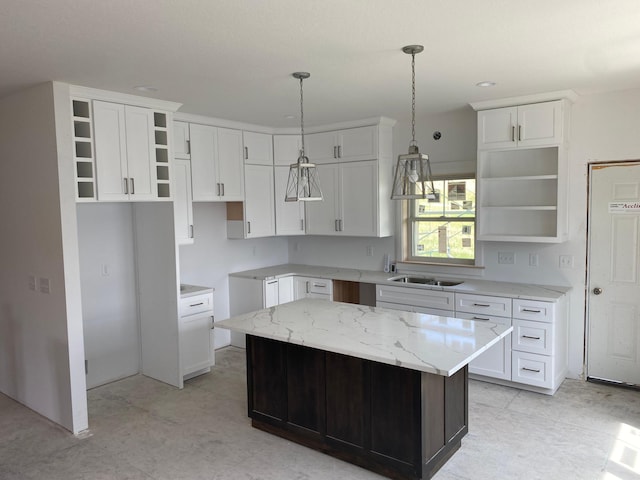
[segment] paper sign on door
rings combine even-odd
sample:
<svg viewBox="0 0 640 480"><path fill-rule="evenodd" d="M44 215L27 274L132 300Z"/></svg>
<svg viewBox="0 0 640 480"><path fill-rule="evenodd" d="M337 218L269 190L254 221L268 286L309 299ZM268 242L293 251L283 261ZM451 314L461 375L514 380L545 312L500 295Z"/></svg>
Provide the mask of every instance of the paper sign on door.
<svg viewBox="0 0 640 480"><path fill-rule="evenodd" d="M640 202L609 202L608 209L609 213L640 213Z"/></svg>

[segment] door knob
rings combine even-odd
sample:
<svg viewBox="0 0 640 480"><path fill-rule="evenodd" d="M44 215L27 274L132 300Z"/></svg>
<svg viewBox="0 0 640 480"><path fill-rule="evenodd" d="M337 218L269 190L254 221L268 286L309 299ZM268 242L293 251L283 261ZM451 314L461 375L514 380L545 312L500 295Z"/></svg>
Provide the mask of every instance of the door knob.
<svg viewBox="0 0 640 480"><path fill-rule="evenodd" d="M593 289L593 293L596 295L600 295L603 291L603 289L599 287L597 287Z"/></svg>

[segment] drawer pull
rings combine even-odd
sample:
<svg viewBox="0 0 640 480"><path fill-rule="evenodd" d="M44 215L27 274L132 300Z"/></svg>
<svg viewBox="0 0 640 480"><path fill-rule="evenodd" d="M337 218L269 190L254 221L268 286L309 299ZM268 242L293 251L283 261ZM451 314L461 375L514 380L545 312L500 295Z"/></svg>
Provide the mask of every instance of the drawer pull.
<svg viewBox="0 0 640 480"><path fill-rule="evenodd" d="M542 338L538 336L535 336L523 335L520 337L524 338L536 340L540 340Z"/></svg>
<svg viewBox="0 0 640 480"><path fill-rule="evenodd" d="M540 369L533 369L525 367L522 367L522 370L536 373L540 373Z"/></svg>
<svg viewBox="0 0 640 480"><path fill-rule="evenodd" d="M484 304L474 303L473 306L482 307L489 307L492 305L488 304Z"/></svg>
<svg viewBox="0 0 640 480"><path fill-rule="evenodd" d="M472 319L475 320L486 321L490 321L490 319L488 318L486 318L474 316Z"/></svg>
<svg viewBox="0 0 640 480"><path fill-rule="evenodd" d="M533 313L541 313L541 310L525 309L521 310L524 312Z"/></svg>
<svg viewBox="0 0 640 480"><path fill-rule="evenodd" d="M318 283L314 283L313 286L316 287L322 288L326 288L327 285L325 284Z"/></svg>
<svg viewBox="0 0 640 480"><path fill-rule="evenodd" d="M204 305L204 302L198 302L200 303L191 304L188 306L193 307L203 305Z"/></svg>

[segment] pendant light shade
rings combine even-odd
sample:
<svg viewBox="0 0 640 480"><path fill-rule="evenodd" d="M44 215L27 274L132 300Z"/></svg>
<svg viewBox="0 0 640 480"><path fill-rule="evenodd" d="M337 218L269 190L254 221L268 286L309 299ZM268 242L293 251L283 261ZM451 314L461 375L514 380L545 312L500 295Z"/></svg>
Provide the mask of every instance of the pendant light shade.
<svg viewBox="0 0 640 480"><path fill-rule="evenodd" d="M306 201L319 201L323 200L317 169L315 164L311 163L305 153L304 128L303 91L303 80L310 77L309 72L296 72L291 75L300 81L300 97L301 119L301 149L297 162L290 165L289 175L287 185L285 199L286 202Z"/></svg>
<svg viewBox="0 0 640 480"><path fill-rule="evenodd" d="M415 139L415 55L423 51L424 47L420 45L411 45L402 48L403 52L412 56L412 139L409 146L408 154L398 156L394 177L391 199L395 200L414 199L435 199L436 197L428 155L420 153L419 148Z"/></svg>

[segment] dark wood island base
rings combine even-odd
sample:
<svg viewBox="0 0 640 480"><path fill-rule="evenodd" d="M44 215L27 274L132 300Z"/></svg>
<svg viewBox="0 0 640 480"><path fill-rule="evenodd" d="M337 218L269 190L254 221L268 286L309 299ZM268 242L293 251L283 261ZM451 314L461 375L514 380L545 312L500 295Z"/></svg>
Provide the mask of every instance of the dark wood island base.
<svg viewBox="0 0 640 480"><path fill-rule="evenodd" d="M247 335L247 367L248 413L254 427L339 458L393 479L412 479L431 478L460 446L462 437L468 432L468 375L466 366L450 377L410 369L255 336Z"/></svg>

